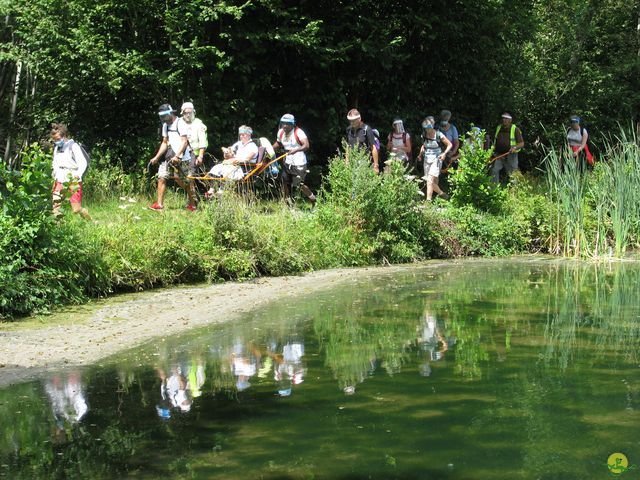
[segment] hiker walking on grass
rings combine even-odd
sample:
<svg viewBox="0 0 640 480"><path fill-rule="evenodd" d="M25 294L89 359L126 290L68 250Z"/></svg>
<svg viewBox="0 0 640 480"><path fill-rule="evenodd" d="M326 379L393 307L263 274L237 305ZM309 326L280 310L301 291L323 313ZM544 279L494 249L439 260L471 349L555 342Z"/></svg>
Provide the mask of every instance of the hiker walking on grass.
<svg viewBox="0 0 640 480"><path fill-rule="evenodd" d="M67 126L61 123L53 123L50 133L51 139L54 143L52 170L54 181L52 194L53 198L53 212L56 217L61 215L60 209L65 195L69 198L73 213L78 214L87 220L91 220L88 210L82 207L82 178L88 166L88 160L82 147L73 140L69 138Z"/></svg>
<svg viewBox="0 0 640 480"><path fill-rule="evenodd" d="M438 131L442 132L452 145L451 151L447 155L447 157L444 162L446 168L450 167L452 164L457 163L459 156L459 134L457 128L450 121L452 114L450 110L442 110L440 114L440 123L439 121Z"/></svg>
<svg viewBox="0 0 640 480"><path fill-rule="evenodd" d="M589 149L588 142L589 135L586 129L581 126L581 118L575 115L570 118L571 125L567 132L567 141L579 168L583 169L585 160L591 168L594 164L594 158Z"/></svg>
<svg viewBox="0 0 640 480"><path fill-rule="evenodd" d="M285 199L290 200L292 196L292 190L298 188L313 205L316 203L316 197L304 182L307 172L307 160L305 152L309 150L309 141L305 132L296 125L295 118L292 114L285 114L281 118L276 140L273 144L273 149L282 148L287 152L282 173L283 187Z"/></svg>
<svg viewBox="0 0 640 480"><path fill-rule="evenodd" d="M362 147L366 148L370 152L370 156L372 163L374 172L379 173L379 163L378 150L375 145L376 140L372 129L362 121L360 113L357 109L351 109L346 116L350 124L346 131L346 137L348 145L353 148Z"/></svg>
<svg viewBox="0 0 640 480"><path fill-rule="evenodd" d="M404 125L401 119L398 118L393 121L392 128L392 132L388 135L387 144L387 150L389 153L389 157L401 161L405 166L408 165L411 158L412 146L411 135L405 131Z"/></svg>
<svg viewBox="0 0 640 480"><path fill-rule="evenodd" d="M428 201L432 201L433 192L435 192L441 197L445 199L449 197L439 188L438 181L443 161L452 148L452 144L442 132L435 130L434 125L428 122L423 123L424 135L424 142L420 150L420 157L423 158L424 173L427 183L427 192L426 197ZM445 145L445 150L442 151L441 145Z"/></svg>
<svg viewBox="0 0 640 480"><path fill-rule="evenodd" d="M513 115L509 112L505 110L502 114L502 123L497 127L493 143L494 149L493 155L496 159L493 163L491 170L492 178L495 183L498 183L500 179L500 172L504 169L508 178L518 169L518 152L524 147L524 142L522 134L520 130L513 122Z"/></svg>
<svg viewBox="0 0 640 480"><path fill-rule="evenodd" d="M196 112L192 102L184 102L181 107L181 115L188 128L188 141L193 154L190 161L190 175L197 176L197 169L203 166L204 162L204 154L208 146L207 133L207 126L198 118L196 118Z"/></svg>
<svg viewBox="0 0 640 480"><path fill-rule="evenodd" d="M196 210L193 186L188 177L190 173L190 163L192 154L190 150L188 137L190 129L185 120L176 116L170 104L164 104L159 107L158 114L162 123L162 141L156 155L150 160L150 164L156 164L161 159L158 172L157 201L149 208L161 212L164 208L164 199L167 180L174 179L178 185L186 191L188 196L187 210L192 211Z"/></svg>

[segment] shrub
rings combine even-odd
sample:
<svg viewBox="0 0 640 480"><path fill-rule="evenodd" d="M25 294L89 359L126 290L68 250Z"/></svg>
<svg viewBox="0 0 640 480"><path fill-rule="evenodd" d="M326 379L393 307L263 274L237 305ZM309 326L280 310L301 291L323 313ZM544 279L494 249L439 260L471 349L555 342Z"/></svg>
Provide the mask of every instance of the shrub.
<svg viewBox="0 0 640 480"><path fill-rule="evenodd" d="M471 205L481 210L497 214L502 208L506 197L506 191L497 184L493 182L488 174L488 167L494 149L484 150L483 146L485 135L485 131L473 130L470 133L471 144L463 141L460 150L459 168L452 171L449 181L452 188L451 197L451 204L458 206Z"/></svg>
<svg viewBox="0 0 640 480"><path fill-rule="evenodd" d="M35 146L25 151L21 159L21 171L9 170L4 164L0 164L0 176L3 180L0 197L0 249L4 252L0 265L0 318L10 318L14 316L48 310L53 304L76 303L86 300L86 295L97 295L105 292L108 287L102 274L101 261L91 252L90 245L79 238L73 220L56 223L51 213L51 163L47 155Z"/></svg>

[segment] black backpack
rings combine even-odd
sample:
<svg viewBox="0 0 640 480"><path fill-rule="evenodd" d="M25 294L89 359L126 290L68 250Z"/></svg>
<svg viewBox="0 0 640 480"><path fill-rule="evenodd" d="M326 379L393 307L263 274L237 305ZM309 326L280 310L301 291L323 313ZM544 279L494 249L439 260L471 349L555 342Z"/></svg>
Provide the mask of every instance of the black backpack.
<svg viewBox="0 0 640 480"><path fill-rule="evenodd" d="M87 163L87 169L89 168L91 161L91 157L89 153L84 145L74 140L71 141L71 147L70 145L72 157L75 161L73 150L73 144L75 144L79 146L83 155L84 155L85 159Z"/></svg>

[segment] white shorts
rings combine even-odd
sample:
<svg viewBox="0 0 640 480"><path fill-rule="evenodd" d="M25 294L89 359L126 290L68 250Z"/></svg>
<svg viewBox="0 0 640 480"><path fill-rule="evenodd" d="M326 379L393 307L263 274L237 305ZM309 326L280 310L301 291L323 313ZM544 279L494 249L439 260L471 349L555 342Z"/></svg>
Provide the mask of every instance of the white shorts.
<svg viewBox="0 0 640 480"><path fill-rule="evenodd" d="M435 156L427 156L424 160L423 167L424 165L424 175L427 176L427 175L437 177L439 176L442 164L442 162L439 158L439 156L433 157Z"/></svg>
<svg viewBox="0 0 640 480"><path fill-rule="evenodd" d="M244 173L241 167L239 166L228 164L220 163L213 166L209 173L209 175L217 177L221 177L225 179L234 180L240 180L244 177Z"/></svg>

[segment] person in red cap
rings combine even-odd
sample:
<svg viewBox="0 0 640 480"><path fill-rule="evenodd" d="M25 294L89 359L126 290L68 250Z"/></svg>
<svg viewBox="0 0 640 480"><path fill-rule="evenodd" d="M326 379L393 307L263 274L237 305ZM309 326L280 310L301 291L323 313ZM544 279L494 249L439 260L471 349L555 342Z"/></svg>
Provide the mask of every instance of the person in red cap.
<svg viewBox="0 0 640 480"><path fill-rule="evenodd" d="M378 151L375 145L375 136L372 129L362 121L360 113L357 109L353 109L348 112L347 117L350 124L346 131L346 137L348 145L353 148L364 147L370 151L370 157L372 161L373 168L376 173L379 173L379 164Z"/></svg>

